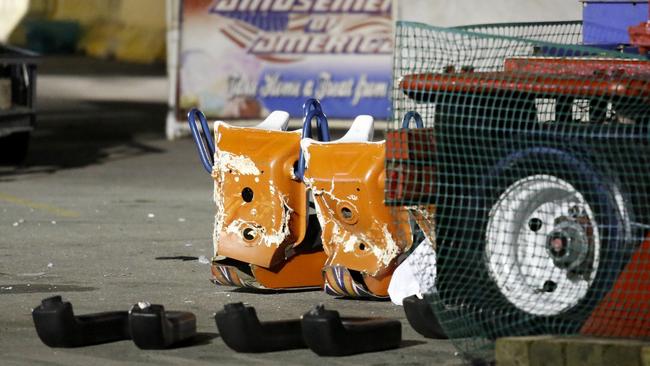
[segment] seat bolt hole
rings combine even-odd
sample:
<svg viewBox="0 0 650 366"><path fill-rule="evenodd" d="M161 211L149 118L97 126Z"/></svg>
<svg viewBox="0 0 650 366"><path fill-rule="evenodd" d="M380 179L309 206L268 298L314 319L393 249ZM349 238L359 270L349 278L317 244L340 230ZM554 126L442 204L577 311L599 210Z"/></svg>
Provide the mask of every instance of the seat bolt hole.
<svg viewBox="0 0 650 366"><path fill-rule="evenodd" d="M248 187L246 187L242 190L241 194L242 198L245 202L251 202L253 199L254 193L252 189Z"/></svg>
<svg viewBox="0 0 650 366"><path fill-rule="evenodd" d="M247 228L243 230L242 234L244 239L248 241L251 241L255 239L255 230L251 228Z"/></svg>
<svg viewBox="0 0 650 366"><path fill-rule="evenodd" d="M553 292L555 291L557 287L557 283L553 281L549 280L548 280L544 282L542 289L543 292L547 292L548 293Z"/></svg>
<svg viewBox="0 0 650 366"><path fill-rule="evenodd" d="M352 216L353 215L351 210L349 208L345 207L344 207L342 208L341 209L341 213L342 217L346 219L350 219Z"/></svg>

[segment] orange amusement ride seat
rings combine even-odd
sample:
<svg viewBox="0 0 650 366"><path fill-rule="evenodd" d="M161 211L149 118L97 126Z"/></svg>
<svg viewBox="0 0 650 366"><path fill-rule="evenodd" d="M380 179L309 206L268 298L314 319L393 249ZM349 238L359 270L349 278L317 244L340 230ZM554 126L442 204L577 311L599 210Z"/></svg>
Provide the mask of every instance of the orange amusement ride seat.
<svg viewBox="0 0 650 366"><path fill-rule="evenodd" d="M214 199L216 211L213 238L215 255L212 260L212 281L217 284L234 286L277 289L311 287L322 287L321 269L326 258L320 245L318 223L315 217L309 220L307 191L303 183L295 179L293 168L299 156L300 131L290 132L286 131L290 114L282 111L274 111L260 124L254 127L236 127L220 121L214 123L214 134L215 138L213 162L210 172L214 180ZM200 134L193 133L201 154ZM191 127L198 111L192 111L189 117ZM207 127L203 116L199 113L204 131Z"/></svg>
<svg viewBox="0 0 650 366"><path fill-rule="evenodd" d="M397 236L412 237L407 211L402 210L403 219L396 220L390 207L384 206L385 168L385 142L372 142L374 123L372 116L362 115L356 118L348 132L341 139L330 142L322 142L303 137L301 145L304 157L304 183L312 192L318 217L322 230L322 240L327 259L323 272L326 292L333 295L353 297L386 298L388 285L398 256L408 250L411 244L396 240Z"/></svg>

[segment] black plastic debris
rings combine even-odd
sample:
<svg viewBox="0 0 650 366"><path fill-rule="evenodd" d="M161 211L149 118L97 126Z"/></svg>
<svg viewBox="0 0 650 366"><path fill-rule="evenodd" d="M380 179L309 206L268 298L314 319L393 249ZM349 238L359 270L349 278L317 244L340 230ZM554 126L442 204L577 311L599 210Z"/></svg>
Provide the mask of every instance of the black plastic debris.
<svg viewBox="0 0 650 366"><path fill-rule="evenodd" d="M398 320L382 318L340 318L338 311L326 310L323 305L319 305L303 315L301 319L303 339L312 351L321 356L342 356L368 352L375 352L399 347L401 340L401 324Z"/></svg>
<svg viewBox="0 0 650 366"><path fill-rule="evenodd" d="M61 296L54 296L42 300L42 304L33 309L32 314L37 334L43 343L51 347L79 347L131 339L141 349L159 349L171 347L181 342L191 340L196 334L196 319L193 313L174 311L165 312L163 305L151 305L144 303L134 305L130 311L118 311L89 314L75 316L71 302L63 302Z"/></svg>
<svg viewBox="0 0 650 366"><path fill-rule="evenodd" d="M140 303L133 306L129 312L129 317L131 336L135 345L142 349L162 349L169 348L182 342L188 341L196 336L196 318L194 314L190 312L176 311L165 311L164 306L155 304Z"/></svg>
<svg viewBox="0 0 650 366"><path fill-rule="evenodd" d="M300 320L289 320L260 322L254 308L239 302L225 305L223 310L216 313L215 319L221 337L230 348L238 352L251 353L269 352L301 348L307 348L303 340Z"/></svg>
<svg viewBox="0 0 650 366"><path fill-rule="evenodd" d="M130 339L129 322L128 312L124 311L107 312L75 316L73 312L72 304L68 302L63 302L61 296L54 296L42 300L42 304L32 310L32 314L37 333L42 342L51 347L78 347Z"/></svg>
<svg viewBox="0 0 650 366"><path fill-rule="evenodd" d="M403 306L408 321L412 328L424 337L436 339L446 339L448 338L433 311L430 303L423 299L418 298L416 295L412 295L403 299Z"/></svg>

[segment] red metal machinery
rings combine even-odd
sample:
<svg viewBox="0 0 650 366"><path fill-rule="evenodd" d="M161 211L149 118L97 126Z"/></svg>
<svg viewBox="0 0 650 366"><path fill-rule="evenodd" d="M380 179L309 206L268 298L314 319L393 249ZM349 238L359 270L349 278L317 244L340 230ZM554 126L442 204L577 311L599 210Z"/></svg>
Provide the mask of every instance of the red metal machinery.
<svg viewBox="0 0 650 366"><path fill-rule="evenodd" d="M505 59L503 71L491 72L455 71L452 67L441 73L423 73L406 75L400 80L399 89L410 98L420 102L436 102L436 134L448 122L457 140L451 144L466 144L467 148L485 159L481 152L491 150L483 146L479 130L514 146L516 138L534 137L542 140L541 145L562 131L562 123L573 123L576 128L587 128L577 137L554 137L568 144L596 146L602 151L589 158L605 160L609 143L614 151L634 151L634 143L640 149L647 144L647 118L650 107L650 61L606 58L591 58L519 57ZM579 322L578 329L581 334L605 336L650 337L650 281L650 238L622 251L631 250L629 256L623 255L626 265L619 270L612 270L617 276L597 303L592 306L588 317ZM388 165L389 199L421 201L433 195L440 174L433 142L434 128L427 128L408 132L394 131L387 135ZM537 123L535 101L541 98L555 100L555 121L550 126ZM572 116L572 107L575 100L588 100L590 108L588 122L577 125ZM635 202L634 197L629 204L632 210L646 215L648 202ZM480 130L491 120L498 119L501 131ZM617 156L623 162L643 153L639 151L628 157ZM509 112L494 111L507 106L513 107ZM606 126L599 130L588 126ZM421 143L428 138L432 143ZM629 183L639 190L635 185L643 183ZM639 198L645 194L636 192ZM608 168L615 169L615 163ZM465 208L457 207L462 212Z"/></svg>

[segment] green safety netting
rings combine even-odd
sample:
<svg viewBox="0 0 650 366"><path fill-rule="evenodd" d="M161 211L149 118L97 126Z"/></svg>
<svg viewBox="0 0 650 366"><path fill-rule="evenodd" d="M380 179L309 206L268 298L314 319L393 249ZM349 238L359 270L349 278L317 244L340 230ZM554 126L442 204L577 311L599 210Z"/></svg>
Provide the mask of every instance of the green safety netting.
<svg viewBox="0 0 650 366"><path fill-rule="evenodd" d="M434 288L428 289L427 297L446 332L465 356L472 359L493 360L494 341L497 337L542 334L578 334L621 337L650 337L650 245L644 239L650 230L650 61L613 51L581 45L582 27L579 22L492 25L442 28L409 22L397 22L393 86L393 122L387 133L386 202L398 212L406 207L435 248L437 256L437 271ZM421 116L423 126L417 129L412 110ZM411 121L409 129L402 128L405 115ZM399 240L414 240L404 234ZM419 275L434 276L429 270Z"/></svg>

